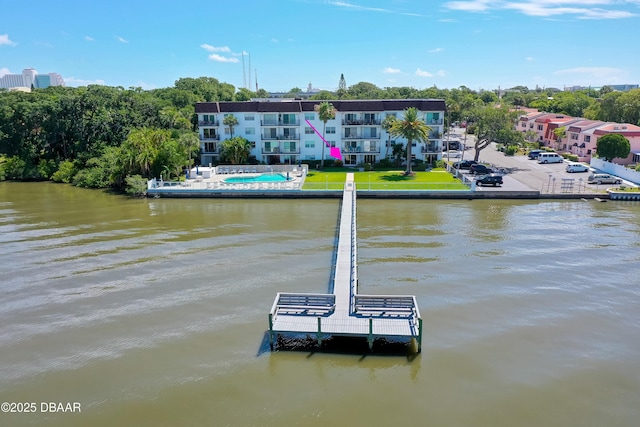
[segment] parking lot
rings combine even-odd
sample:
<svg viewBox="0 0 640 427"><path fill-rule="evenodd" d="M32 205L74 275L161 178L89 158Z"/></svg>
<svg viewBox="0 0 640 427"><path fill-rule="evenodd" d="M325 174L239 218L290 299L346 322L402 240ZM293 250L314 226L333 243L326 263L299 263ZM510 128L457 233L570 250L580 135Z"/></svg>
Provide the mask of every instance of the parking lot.
<svg viewBox="0 0 640 427"><path fill-rule="evenodd" d="M565 170L568 162L541 164L522 155L506 156L501 152L497 151L494 144L480 151L479 162L488 164L503 171L503 185L497 188L503 191L511 191L534 190L545 194L550 193L602 193L613 184L587 184L587 177L594 171L578 173L569 173ZM473 148L475 141L472 135L467 135L467 147L472 147L464 151L464 154L459 157L451 157L451 161L458 161L462 159L473 160L475 152ZM464 129L455 129L453 134L458 135L455 139L463 139ZM496 191L495 187L478 187L477 191ZM446 152L442 155L446 160ZM635 185L630 183L626 184Z"/></svg>

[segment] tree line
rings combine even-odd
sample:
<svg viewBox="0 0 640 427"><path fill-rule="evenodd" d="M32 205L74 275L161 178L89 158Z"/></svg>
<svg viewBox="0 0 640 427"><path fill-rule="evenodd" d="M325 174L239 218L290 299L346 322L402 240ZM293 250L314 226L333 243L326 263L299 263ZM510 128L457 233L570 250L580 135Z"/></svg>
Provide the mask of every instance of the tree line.
<svg viewBox="0 0 640 427"><path fill-rule="evenodd" d="M27 93L0 90L0 180L52 180L58 182L69 182L81 187L123 189L127 183L127 177L138 176L142 179L162 176L165 180L180 176L185 168L197 163L199 147L195 106L196 102L229 101L245 101L269 96L264 89L254 92L244 88L237 89L232 85L210 77L180 78L173 87L150 90L94 85L83 87L51 87ZM507 91L502 100L492 91L476 92L464 86L454 89L395 87L380 88L368 82L360 82L348 87L342 84L336 92L320 91L311 98L319 100L348 99L414 99L425 98L444 99L447 106L446 123L478 119L479 111L497 104L507 107L530 106L543 110L602 120L638 124L640 120L640 90L621 92L591 90L572 92L529 90L523 86ZM240 146L230 147L227 161L232 162L249 148L242 140Z"/></svg>

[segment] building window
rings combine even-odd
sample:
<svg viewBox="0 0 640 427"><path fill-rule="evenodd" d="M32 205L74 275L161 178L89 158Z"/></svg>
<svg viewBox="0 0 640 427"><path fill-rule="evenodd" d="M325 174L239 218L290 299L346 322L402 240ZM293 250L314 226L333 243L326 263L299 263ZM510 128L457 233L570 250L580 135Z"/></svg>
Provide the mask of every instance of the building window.
<svg viewBox="0 0 640 427"><path fill-rule="evenodd" d="M224 132L227 136L228 135L232 132L230 132L230 128L229 127L225 127Z"/></svg>
<svg viewBox="0 0 640 427"><path fill-rule="evenodd" d="M334 141L327 141L327 142L330 146L331 147L336 147L336 142Z"/></svg>
<svg viewBox="0 0 640 427"><path fill-rule="evenodd" d="M305 148L315 148L315 142L313 141L305 141Z"/></svg>
<svg viewBox="0 0 640 427"><path fill-rule="evenodd" d="M305 120L315 120L315 114L313 113L305 113Z"/></svg>
<svg viewBox="0 0 640 427"><path fill-rule="evenodd" d="M543 125L538 125L537 129L540 131L544 130L543 129Z"/></svg>
<svg viewBox="0 0 640 427"><path fill-rule="evenodd" d="M305 134L314 134L314 132L313 128L309 127L305 127Z"/></svg>
<svg viewBox="0 0 640 427"><path fill-rule="evenodd" d="M245 114L244 116L244 120L247 121L254 121L255 119L254 115L252 114Z"/></svg>
<svg viewBox="0 0 640 427"><path fill-rule="evenodd" d="M585 135L584 138L584 142L588 142L586 143L590 142L590 137L589 135Z"/></svg>
<svg viewBox="0 0 640 427"><path fill-rule="evenodd" d="M521 123L521 127L526 128L526 124L527 123L523 122Z"/></svg>
<svg viewBox="0 0 640 427"><path fill-rule="evenodd" d="M572 133L571 135L571 139L574 140L578 140L578 134L576 133Z"/></svg>
<svg viewBox="0 0 640 427"><path fill-rule="evenodd" d="M252 148L256 148L256 142L254 141L250 141L251 147Z"/></svg>
<svg viewBox="0 0 640 427"><path fill-rule="evenodd" d="M306 160L315 160L316 158L316 156L314 155L306 155Z"/></svg>
<svg viewBox="0 0 640 427"><path fill-rule="evenodd" d="M336 129L335 126L329 126L327 127L326 128L326 134L334 134L336 133Z"/></svg>
<svg viewBox="0 0 640 427"><path fill-rule="evenodd" d="M249 128L245 128L245 135L255 135L255 128L253 127L247 127Z"/></svg>

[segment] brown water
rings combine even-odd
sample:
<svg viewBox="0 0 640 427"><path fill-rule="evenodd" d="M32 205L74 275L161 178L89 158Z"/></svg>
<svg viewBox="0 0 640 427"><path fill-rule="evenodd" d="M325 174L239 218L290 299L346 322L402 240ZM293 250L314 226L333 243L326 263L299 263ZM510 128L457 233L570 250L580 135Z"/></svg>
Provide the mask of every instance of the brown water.
<svg viewBox="0 0 640 427"><path fill-rule="evenodd" d="M105 426L401 426L638 426L640 419L640 203L477 201L358 201L359 275L362 293L416 294L425 324L423 351L417 358L265 351L264 341L268 312L277 291L323 292L327 290L339 200L136 200L61 185L0 183L0 402L35 402L37 414L0 413L0 425ZM41 413L41 402L80 402L82 413Z"/></svg>

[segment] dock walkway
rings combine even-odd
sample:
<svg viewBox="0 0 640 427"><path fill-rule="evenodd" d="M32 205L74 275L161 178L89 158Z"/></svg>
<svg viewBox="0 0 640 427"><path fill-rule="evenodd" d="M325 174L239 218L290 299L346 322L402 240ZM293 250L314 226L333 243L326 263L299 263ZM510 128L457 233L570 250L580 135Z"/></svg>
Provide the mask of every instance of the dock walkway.
<svg viewBox="0 0 640 427"><path fill-rule="evenodd" d="M322 340L331 336L362 337L367 339L371 350L376 338L415 339L421 352L422 322L416 300L414 296L370 295L358 294L357 259L356 192L353 174L348 174L344 189L341 210L335 270L331 294L287 293L278 293L269 314L269 335L271 348L274 349L277 334L300 334L315 335L318 345L322 345Z"/></svg>

